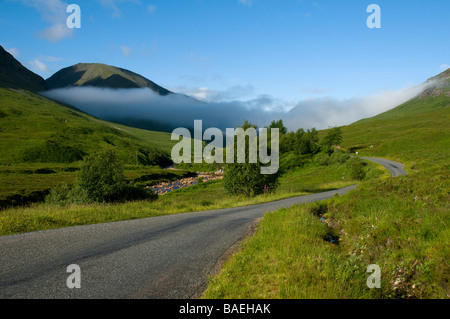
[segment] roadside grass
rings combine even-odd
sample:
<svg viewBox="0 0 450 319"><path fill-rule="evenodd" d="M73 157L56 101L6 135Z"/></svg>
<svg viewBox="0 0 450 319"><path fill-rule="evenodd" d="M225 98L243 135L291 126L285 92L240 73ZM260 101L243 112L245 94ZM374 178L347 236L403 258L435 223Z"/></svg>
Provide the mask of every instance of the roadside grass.
<svg viewBox="0 0 450 319"><path fill-rule="evenodd" d="M276 191L251 198L243 196L226 196L222 180L206 182L189 187L170 192L153 201L140 201L116 204L74 205L67 206L53 205L45 203L33 204L29 207L21 207L11 208L0 211L0 235L6 235L47 229L142 218L173 214L243 206L272 201L297 196L345 187L358 182L341 178L347 176L345 165L334 165L323 167L313 162L306 164L303 168L298 168L280 177L280 186ZM152 172L144 170L128 170L126 176L134 179ZM382 171L374 164L367 170L373 170L375 175L383 175ZM184 171L170 171L182 175ZM155 171L162 173L159 169Z"/></svg>
<svg viewBox="0 0 450 319"><path fill-rule="evenodd" d="M301 298L321 299L348 298L450 298L450 269L448 262L450 255L450 229L449 173L448 166L432 174L423 173L413 177L404 176L393 179L381 179L363 183L355 190L344 196L337 196L321 203L300 205L266 214L262 220L255 235L244 240L237 253L227 261L218 276L212 277L203 298L259 299L270 298L294 299ZM369 289L365 283L370 274L366 270L372 263L381 267L381 289ZM329 238L335 238L337 243L330 243ZM316 217L318 209L322 213Z"/></svg>
<svg viewBox="0 0 450 319"><path fill-rule="evenodd" d="M201 298L224 299L272 299L325 298L329 299L338 298L348 298L360 296L360 291L365 292L364 286L356 279L360 277L364 278L364 270L345 266L348 262L339 252L339 247L332 243L324 240L329 232L328 226L308 211L312 204L306 204L266 214L259 225L255 235L244 240L239 251L228 260L218 276L210 278L209 286Z"/></svg>

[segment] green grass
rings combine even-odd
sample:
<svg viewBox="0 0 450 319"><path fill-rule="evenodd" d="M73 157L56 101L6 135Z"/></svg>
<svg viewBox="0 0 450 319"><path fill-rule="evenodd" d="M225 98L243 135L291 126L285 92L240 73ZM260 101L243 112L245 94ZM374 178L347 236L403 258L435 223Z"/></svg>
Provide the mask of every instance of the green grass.
<svg viewBox="0 0 450 319"><path fill-rule="evenodd" d="M449 168L450 124L449 98L442 95L427 98L421 110L416 99L380 116L343 127L344 142L342 147L365 156L383 157L404 163L409 175L395 178L380 178L362 182L359 187L347 195L339 197L314 205L302 205L266 214L254 236L246 239L238 251L224 266L221 272L212 279L202 298L421 298L450 298L450 245L450 179ZM369 275L366 270L372 263L381 267L381 289L369 289L365 283ZM325 240L330 234L339 238L337 245ZM323 220L311 213L316 211L319 204Z"/></svg>
<svg viewBox="0 0 450 319"><path fill-rule="evenodd" d="M243 298L247 299L274 298L448 298L450 291L449 283L450 273L448 262L450 255L450 231L448 227L450 222L449 179L448 168L441 171L435 171L436 175L420 174L420 184L408 177L380 180L362 183L359 188L346 196L336 197L323 203L323 216L327 224L311 213L317 204L301 205L266 214L254 236L246 239L241 245L240 250L225 265L218 276L212 278L203 298ZM381 289L369 289L366 285L367 276L366 269L371 263L381 266ZM327 241L330 235L339 237L338 246ZM428 191L433 185L433 192Z"/></svg>
<svg viewBox="0 0 450 319"><path fill-rule="evenodd" d="M0 207L8 207L29 204L43 201L49 190L60 185L71 184L76 180L80 166L76 164L61 164L35 163L21 166L0 166ZM162 169L157 166L153 167L135 166L126 165L124 175L127 180L142 186L152 185L161 182L165 182L187 177L192 176L192 172L184 170L172 170Z"/></svg>

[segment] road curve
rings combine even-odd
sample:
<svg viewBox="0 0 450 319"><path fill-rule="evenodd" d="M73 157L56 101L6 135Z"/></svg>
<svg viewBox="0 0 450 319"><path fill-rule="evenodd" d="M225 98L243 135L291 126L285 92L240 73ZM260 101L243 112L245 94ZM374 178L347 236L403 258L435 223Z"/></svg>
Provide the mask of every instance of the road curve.
<svg viewBox="0 0 450 319"><path fill-rule="evenodd" d="M74 298L95 299L162 298L166 299L189 298L195 295L205 287L208 274L227 249L242 238L250 225L267 212L298 204L318 201L330 198L336 194L344 194L356 187L356 185L342 189L243 207L173 215L135 220L57 229L0 237L0 298L76 299ZM81 272L81 288L68 289L67 280L71 273L67 273L67 267L73 264L79 265Z"/></svg>
<svg viewBox="0 0 450 319"><path fill-rule="evenodd" d="M391 174L391 177L394 177L402 175L407 175L406 171L404 169L404 165L401 163L381 158L365 157L361 157L361 159L363 159L371 161L379 164L383 166L388 169Z"/></svg>

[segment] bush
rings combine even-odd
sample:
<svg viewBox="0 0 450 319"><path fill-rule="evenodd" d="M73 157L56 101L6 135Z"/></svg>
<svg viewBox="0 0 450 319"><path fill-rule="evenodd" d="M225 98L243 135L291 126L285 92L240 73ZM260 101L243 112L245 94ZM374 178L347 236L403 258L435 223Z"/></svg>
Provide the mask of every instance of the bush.
<svg viewBox="0 0 450 319"><path fill-rule="evenodd" d="M365 163L358 158L352 158L346 163L348 163L350 171L349 172L350 178L354 180L358 180L361 181L365 179L366 175L365 167Z"/></svg>
<svg viewBox="0 0 450 319"><path fill-rule="evenodd" d="M133 200L155 199L158 196L150 189L146 189L135 184L128 183L123 174L123 166L113 151L106 151L108 152L98 154L85 158L77 179L73 185L63 185L51 190L45 201L49 203L57 203L62 204L104 202L121 202Z"/></svg>
<svg viewBox="0 0 450 319"><path fill-rule="evenodd" d="M65 205L74 204L84 204L92 202L89 197L86 191L82 189L77 185L60 185L50 190L50 193L46 196L45 201L46 203L53 204Z"/></svg>
<svg viewBox="0 0 450 319"><path fill-rule="evenodd" d="M87 191L89 199L95 202L112 202L120 200L120 196L125 190L127 184L123 172L123 165L119 160L114 152L110 151L106 151L106 152L90 156L84 159L76 184L78 184L80 188Z"/></svg>
<svg viewBox="0 0 450 319"><path fill-rule="evenodd" d="M296 168L304 166L305 163L310 161L311 156L309 154L307 155L296 155L294 151L291 151L280 155L280 171L283 173Z"/></svg>
<svg viewBox="0 0 450 319"><path fill-rule="evenodd" d="M341 164L345 164L350 158L351 157L347 154L342 152L337 151L332 153L329 159L329 163L332 164L337 164L335 163Z"/></svg>
<svg viewBox="0 0 450 319"><path fill-rule="evenodd" d="M229 164L225 167L224 176L224 186L228 194L233 195L240 195L242 194L248 197L254 196L269 192L273 192L279 185L279 172L275 174L269 174L267 175L261 174L261 165L258 163L237 163L235 164Z"/></svg>
<svg viewBox="0 0 450 319"><path fill-rule="evenodd" d="M323 152L320 153L315 156L315 161L321 165L324 166L326 166L330 164L330 157L327 153Z"/></svg>

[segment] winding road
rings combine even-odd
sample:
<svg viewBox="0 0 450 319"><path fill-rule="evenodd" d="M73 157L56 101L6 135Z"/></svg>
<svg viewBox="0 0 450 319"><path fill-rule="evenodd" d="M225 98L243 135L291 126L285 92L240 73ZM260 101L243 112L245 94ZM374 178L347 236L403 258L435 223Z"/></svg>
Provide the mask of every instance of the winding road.
<svg viewBox="0 0 450 319"><path fill-rule="evenodd" d="M119 222L73 227L0 237L0 298L5 299L35 298L40 299L117 299L162 298L167 299L190 298L197 296L206 287L207 277L231 247L240 241L252 225L267 212L298 204L318 201L330 198L337 193L342 195L354 189L356 185L337 190L243 207L173 215ZM68 289L67 280L71 273L67 271L67 267L73 264L79 265L81 288ZM385 166L395 176L406 174L402 164L383 159L365 158Z"/></svg>

